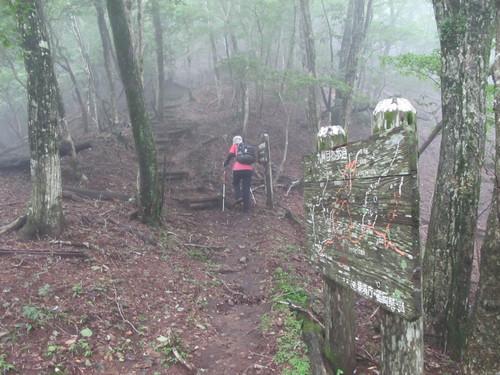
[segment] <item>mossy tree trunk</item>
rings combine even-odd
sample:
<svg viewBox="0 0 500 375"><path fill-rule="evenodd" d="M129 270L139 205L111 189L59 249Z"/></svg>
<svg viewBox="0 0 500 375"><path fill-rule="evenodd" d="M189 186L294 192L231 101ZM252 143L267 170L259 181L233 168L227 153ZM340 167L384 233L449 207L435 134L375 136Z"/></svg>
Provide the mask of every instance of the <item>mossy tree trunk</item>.
<svg viewBox="0 0 500 375"><path fill-rule="evenodd" d="M158 170L156 146L154 141L151 123L146 111L141 76L134 55L130 31L128 25L123 0L107 0L107 8L114 40L118 63L126 95L139 166L139 177L138 181L139 197L139 210L142 221L154 225L158 224L161 213L162 199L159 186Z"/></svg>
<svg viewBox="0 0 500 375"><path fill-rule="evenodd" d="M496 57L493 70L495 86L495 127L496 141L495 164L495 179L491 210L489 215L485 240L481 250L480 283L473 314L471 321L471 331L467 343L464 361L464 374L470 374L497 375L500 371L500 365L499 361L500 351L500 285L498 278L500 271L500 248L499 244L500 232L500 0L496 0Z"/></svg>
<svg viewBox="0 0 500 375"><path fill-rule="evenodd" d="M15 2L18 24L22 40L22 47L25 53L24 61L28 79L27 89L28 109L28 128L32 187L31 200L27 215L27 221L23 229L23 235L30 238L42 235L59 235L62 230L63 217L62 212L62 184L59 152L57 139L58 119L58 92L57 83L54 73L52 56L49 46L49 40L42 7L40 0L25 0Z"/></svg>
<svg viewBox="0 0 500 375"><path fill-rule="evenodd" d="M442 339L441 343L449 348L454 358L458 358L465 343L469 301L469 290L480 187L480 178L485 140L486 100L486 80L489 68L494 0L433 0L434 10L440 38L442 67L441 76L441 88L443 129L437 180L434 195L424 260L424 304L428 327Z"/></svg>

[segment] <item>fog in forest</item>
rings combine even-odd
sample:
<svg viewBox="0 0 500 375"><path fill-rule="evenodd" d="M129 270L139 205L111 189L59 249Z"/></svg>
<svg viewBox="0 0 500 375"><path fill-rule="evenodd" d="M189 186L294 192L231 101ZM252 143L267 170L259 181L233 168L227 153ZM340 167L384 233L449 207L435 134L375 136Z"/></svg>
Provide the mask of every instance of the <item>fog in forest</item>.
<svg viewBox="0 0 500 375"><path fill-rule="evenodd" d="M215 67L223 80L228 81L234 78L231 74L244 74L247 80L256 82L249 95L256 95L255 87L259 86L267 94L274 95L276 83L275 76L289 70L290 87L299 88L298 83L305 75L302 67L299 16L293 2L273 1L229 1L211 2L187 0L175 5L173 1L159 1L165 64L165 79L192 88L208 85L215 90ZM415 78L413 62L402 63L400 67L383 58L403 56L409 53L417 55L432 55L438 48L435 22L430 1L374 1L373 13L365 41L362 46L354 96L357 107L373 108L379 100L396 95L410 99L424 119L435 121L439 98L437 84L423 71ZM46 0L46 25L49 31L55 70L64 102L66 118L74 137L85 131L105 129L110 122L110 91L104 62L102 28L110 36L109 23L103 2L100 32L97 8L90 2L68 1L54 2ZM2 6L0 61L0 112L1 124L0 149L25 144L27 131L26 98L26 78L15 21L10 13ZM310 3L310 9L315 41L317 75L324 89L338 85L338 63L347 12L347 1L335 0L323 0ZM146 97L149 108L153 109L158 85L157 63L152 5L151 1L135 2L130 14L136 54L141 62ZM113 64L111 73L115 80L115 87L120 123L128 123L125 99L116 64L116 58L112 55ZM300 103L304 101L305 90L295 90L284 99ZM244 73L233 68L244 61L247 66ZM81 123L86 116L87 126Z"/></svg>

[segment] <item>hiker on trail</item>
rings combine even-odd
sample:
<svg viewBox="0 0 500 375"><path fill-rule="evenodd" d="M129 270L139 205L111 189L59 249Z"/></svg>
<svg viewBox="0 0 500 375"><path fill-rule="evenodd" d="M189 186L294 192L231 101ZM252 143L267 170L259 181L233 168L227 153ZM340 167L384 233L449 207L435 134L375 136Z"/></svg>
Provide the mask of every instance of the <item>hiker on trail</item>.
<svg viewBox="0 0 500 375"><path fill-rule="evenodd" d="M230 163L233 158L235 158L233 166L233 193L235 201L235 205L243 202L243 212L249 212L250 206L250 194L251 180L253 172L253 167L252 165L253 161L247 164L239 162L237 157L240 145L243 145L243 141L241 136L235 136L233 139L233 144L230 149L227 157L224 163L224 168Z"/></svg>

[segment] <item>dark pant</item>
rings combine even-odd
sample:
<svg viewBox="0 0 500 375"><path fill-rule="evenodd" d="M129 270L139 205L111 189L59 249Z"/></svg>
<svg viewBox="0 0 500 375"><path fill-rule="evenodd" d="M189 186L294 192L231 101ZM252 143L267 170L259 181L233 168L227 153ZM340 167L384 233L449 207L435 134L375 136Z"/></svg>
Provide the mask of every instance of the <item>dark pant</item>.
<svg viewBox="0 0 500 375"><path fill-rule="evenodd" d="M233 170L233 187L234 199L237 200L242 197L243 201L243 209L245 212L249 211L250 205L250 194L251 180L253 172L252 170ZM240 182L242 186L240 189Z"/></svg>

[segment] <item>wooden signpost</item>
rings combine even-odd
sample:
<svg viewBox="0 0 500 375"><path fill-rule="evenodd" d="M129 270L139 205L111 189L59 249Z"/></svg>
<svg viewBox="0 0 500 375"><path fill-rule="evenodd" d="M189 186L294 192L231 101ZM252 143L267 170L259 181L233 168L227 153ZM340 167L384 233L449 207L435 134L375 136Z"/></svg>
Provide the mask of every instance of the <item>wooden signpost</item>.
<svg viewBox="0 0 500 375"><path fill-rule="evenodd" d="M347 288L380 305L391 315L406 322L421 321L421 262L419 232L419 199L417 165L417 143L414 108L404 99L390 99L389 102L381 102L375 116L375 134L365 141L341 144L324 130L318 137L318 152L304 157L304 198L310 263L328 280L329 290L335 290L339 298L346 294L342 288ZM420 374L420 358L410 366L412 374ZM346 312L353 309L348 307L338 307L337 315L345 318ZM343 341L351 342L352 338L344 336ZM385 375L396 373L386 368ZM340 323L331 322L332 327ZM340 352L336 346L334 353ZM399 336L396 341L402 344ZM389 358L386 350L385 359ZM333 343L337 346L343 343Z"/></svg>
<svg viewBox="0 0 500 375"><path fill-rule="evenodd" d="M266 202L266 206L272 209L274 204L273 191L272 168L270 151L269 138L268 134L261 134L261 142L258 146L257 150L258 158L258 163L264 165L265 169L265 177L266 195L267 197Z"/></svg>

